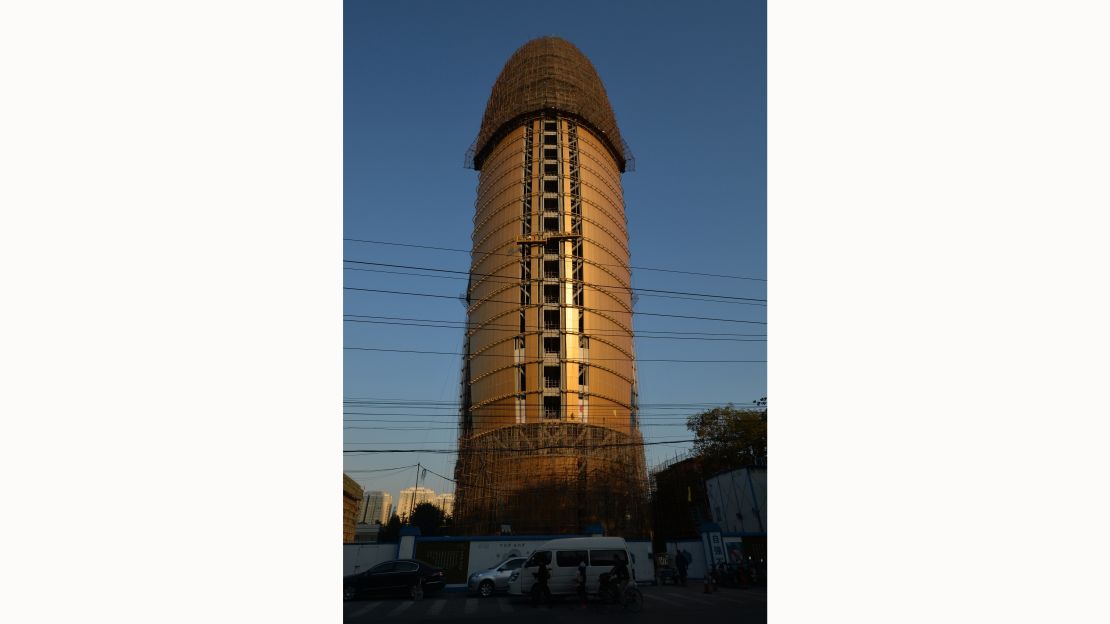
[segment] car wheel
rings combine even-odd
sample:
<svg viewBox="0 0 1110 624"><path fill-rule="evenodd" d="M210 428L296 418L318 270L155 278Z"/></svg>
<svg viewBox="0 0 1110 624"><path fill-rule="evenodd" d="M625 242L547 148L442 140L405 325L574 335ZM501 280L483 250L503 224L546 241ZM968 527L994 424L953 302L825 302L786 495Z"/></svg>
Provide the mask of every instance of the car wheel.
<svg viewBox="0 0 1110 624"><path fill-rule="evenodd" d="M344 601L350 601L354 599L355 595L355 589L349 586L345 586L343 595L344 597Z"/></svg>
<svg viewBox="0 0 1110 624"><path fill-rule="evenodd" d="M478 590L480 597L490 597L494 592L494 585L492 581L489 580L485 580L480 583Z"/></svg>
<svg viewBox="0 0 1110 624"><path fill-rule="evenodd" d="M411 598L415 601L421 600L424 595L424 591L421 583L418 581L410 590L410 594Z"/></svg>

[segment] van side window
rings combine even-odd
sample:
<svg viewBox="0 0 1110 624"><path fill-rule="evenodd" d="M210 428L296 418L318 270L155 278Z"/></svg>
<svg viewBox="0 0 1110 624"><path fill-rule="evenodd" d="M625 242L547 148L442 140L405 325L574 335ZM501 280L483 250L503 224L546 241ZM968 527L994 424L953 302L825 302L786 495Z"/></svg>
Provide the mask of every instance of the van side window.
<svg viewBox="0 0 1110 624"><path fill-rule="evenodd" d="M621 550L590 550L590 564L594 566L612 566L616 564L618 560L623 561L627 563L627 557L625 551Z"/></svg>
<svg viewBox="0 0 1110 624"><path fill-rule="evenodd" d="M538 567L541 563L550 566L551 560L551 551L540 551L532 554L529 558L524 567Z"/></svg>
<svg viewBox="0 0 1110 624"><path fill-rule="evenodd" d="M558 567L576 567L580 561L586 561L588 566L589 563L586 550L578 550L574 551L556 551L556 561Z"/></svg>

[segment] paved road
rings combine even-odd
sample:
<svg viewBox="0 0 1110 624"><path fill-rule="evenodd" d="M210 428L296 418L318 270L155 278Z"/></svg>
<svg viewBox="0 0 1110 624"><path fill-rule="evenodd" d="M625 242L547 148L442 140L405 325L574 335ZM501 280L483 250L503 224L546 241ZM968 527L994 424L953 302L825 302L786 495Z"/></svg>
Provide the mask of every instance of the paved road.
<svg viewBox="0 0 1110 624"><path fill-rule="evenodd" d="M622 621L644 623L675 624L676 618L693 617L710 621L750 624L766 623L766 588L737 589L724 587L712 594L704 594L701 586L692 584L686 587L665 586L661 587L647 586L641 588L645 599L641 613L629 613L616 606L603 606L594 601L585 609L580 609L576 600L569 599L544 607L534 608L526 600L503 595L485 599L454 592L445 592L417 601L399 598L349 602L344 604L344 622L351 624L378 622L434 621L440 622L501 620L505 622L526 617L529 623L566 621L585 622L605 622Z"/></svg>

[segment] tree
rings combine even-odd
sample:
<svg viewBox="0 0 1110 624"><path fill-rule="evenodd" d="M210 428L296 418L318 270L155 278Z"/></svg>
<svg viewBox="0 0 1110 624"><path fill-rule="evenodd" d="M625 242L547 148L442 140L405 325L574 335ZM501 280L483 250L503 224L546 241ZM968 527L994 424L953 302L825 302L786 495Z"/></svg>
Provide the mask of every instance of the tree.
<svg viewBox="0 0 1110 624"><path fill-rule="evenodd" d="M445 522L445 514L441 508L431 503L421 503L415 507L408 524L418 527L423 535L438 535Z"/></svg>
<svg viewBox="0 0 1110 624"><path fill-rule="evenodd" d="M393 514L387 524L380 529L378 540L380 542L386 542L399 540L400 535L400 531L402 524L398 515Z"/></svg>
<svg viewBox="0 0 1110 624"><path fill-rule="evenodd" d="M695 434L694 450L701 458L707 472L716 472L756 465L767 465L767 421L766 398L755 402L755 409L738 409L731 404L706 411L688 418L686 427Z"/></svg>

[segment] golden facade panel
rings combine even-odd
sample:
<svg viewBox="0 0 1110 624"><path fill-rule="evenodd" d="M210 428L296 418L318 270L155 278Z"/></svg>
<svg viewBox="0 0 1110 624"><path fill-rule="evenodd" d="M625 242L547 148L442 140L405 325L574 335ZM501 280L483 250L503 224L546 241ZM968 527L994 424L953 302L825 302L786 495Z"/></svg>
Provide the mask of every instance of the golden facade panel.
<svg viewBox="0 0 1110 624"><path fill-rule="evenodd" d="M490 532L511 523L515 532L573 533L596 521L627 536L645 535L644 512L628 513L645 503L646 476L636 416L636 393L628 244L620 176L631 161L596 72L578 49L561 39L543 38L526 44L510 59L494 87L473 152L473 166L481 172L476 189L471 274L467 292L468 332L464 361L455 516L457 529L470 533Z"/></svg>

